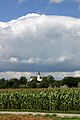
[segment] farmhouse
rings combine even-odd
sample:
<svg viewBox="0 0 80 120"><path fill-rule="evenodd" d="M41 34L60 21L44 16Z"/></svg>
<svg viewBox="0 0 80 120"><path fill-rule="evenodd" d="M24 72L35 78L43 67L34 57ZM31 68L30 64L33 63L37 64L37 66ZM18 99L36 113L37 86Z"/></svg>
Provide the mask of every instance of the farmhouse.
<svg viewBox="0 0 80 120"><path fill-rule="evenodd" d="M38 82L39 81L42 81L42 77L41 76L39 71L37 76L32 76L30 77L30 81L34 79L32 78L36 78Z"/></svg>

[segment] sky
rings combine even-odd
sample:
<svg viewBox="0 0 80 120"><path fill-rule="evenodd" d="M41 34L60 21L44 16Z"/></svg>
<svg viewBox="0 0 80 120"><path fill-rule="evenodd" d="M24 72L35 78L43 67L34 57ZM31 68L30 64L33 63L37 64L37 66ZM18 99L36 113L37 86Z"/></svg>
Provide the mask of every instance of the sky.
<svg viewBox="0 0 80 120"><path fill-rule="evenodd" d="M44 14L49 15L57 15L70 16L78 18L80 17L80 0L0 0L0 21L6 21L4 22L19 18L20 17L30 13Z"/></svg>
<svg viewBox="0 0 80 120"><path fill-rule="evenodd" d="M63 78L65 76L80 76L80 0L5 0L1 0L0 3L0 78L3 77L7 78L14 77L19 77L24 74L27 78L38 73L35 72L41 71L43 76L44 75L48 75L50 74L59 79Z"/></svg>

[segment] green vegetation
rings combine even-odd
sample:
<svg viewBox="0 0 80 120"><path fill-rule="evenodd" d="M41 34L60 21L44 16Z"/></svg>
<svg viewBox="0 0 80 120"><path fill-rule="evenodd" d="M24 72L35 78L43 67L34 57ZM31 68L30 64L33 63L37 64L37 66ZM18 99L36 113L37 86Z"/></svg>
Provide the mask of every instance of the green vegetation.
<svg viewBox="0 0 80 120"><path fill-rule="evenodd" d="M53 76L51 75L47 76L42 77L42 81L37 81L37 77L35 76L30 82L26 77L22 76L20 79L14 78L13 78L9 80L5 80L4 78L0 79L0 88L48 88L61 87L65 87L63 88L68 87L80 87L80 78L78 77L66 77L62 79L64 80L55 80Z"/></svg>
<svg viewBox="0 0 80 120"><path fill-rule="evenodd" d="M39 112L44 111L50 112L57 111L55 112L59 111L63 111L63 112L67 111L71 112L69 111L80 111L80 89L70 89L72 88L62 89L57 88L55 89L36 89L32 90L34 89L29 90L31 89L23 90L1 90L0 93L0 109L4 110L6 109L10 110L8 109L23 109L21 110L25 109L29 111L29 110L34 111L41 111Z"/></svg>
<svg viewBox="0 0 80 120"><path fill-rule="evenodd" d="M75 117L71 118L62 118L59 120L80 120L80 118L75 118L77 117L73 118Z"/></svg>

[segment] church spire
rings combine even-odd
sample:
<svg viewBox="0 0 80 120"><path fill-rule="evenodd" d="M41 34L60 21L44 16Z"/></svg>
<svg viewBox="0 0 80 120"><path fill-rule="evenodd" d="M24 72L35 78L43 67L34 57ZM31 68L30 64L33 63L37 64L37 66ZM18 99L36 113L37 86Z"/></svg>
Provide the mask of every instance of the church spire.
<svg viewBox="0 0 80 120"><path fill-rule="evenodd" d="M42 81L42 77L40 75L40 71L38 71L37 80L38 81Z"/></svg>
<svg viewBox="0 0 80 120"><path fill-rule="evenodd" d="M40 71L38 71L38 75L40 75Z"/></svg>

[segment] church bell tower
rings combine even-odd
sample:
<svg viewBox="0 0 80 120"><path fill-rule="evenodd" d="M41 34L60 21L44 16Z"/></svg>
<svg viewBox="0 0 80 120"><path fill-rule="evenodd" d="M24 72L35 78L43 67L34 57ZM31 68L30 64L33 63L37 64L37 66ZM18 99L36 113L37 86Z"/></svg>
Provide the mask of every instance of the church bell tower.
<svg viewBox="0 0 80 120"><path fill-rule="evenodd" d="M37 81L42 81L40 74L40 70L39 72L38 70Z"/></svg>

